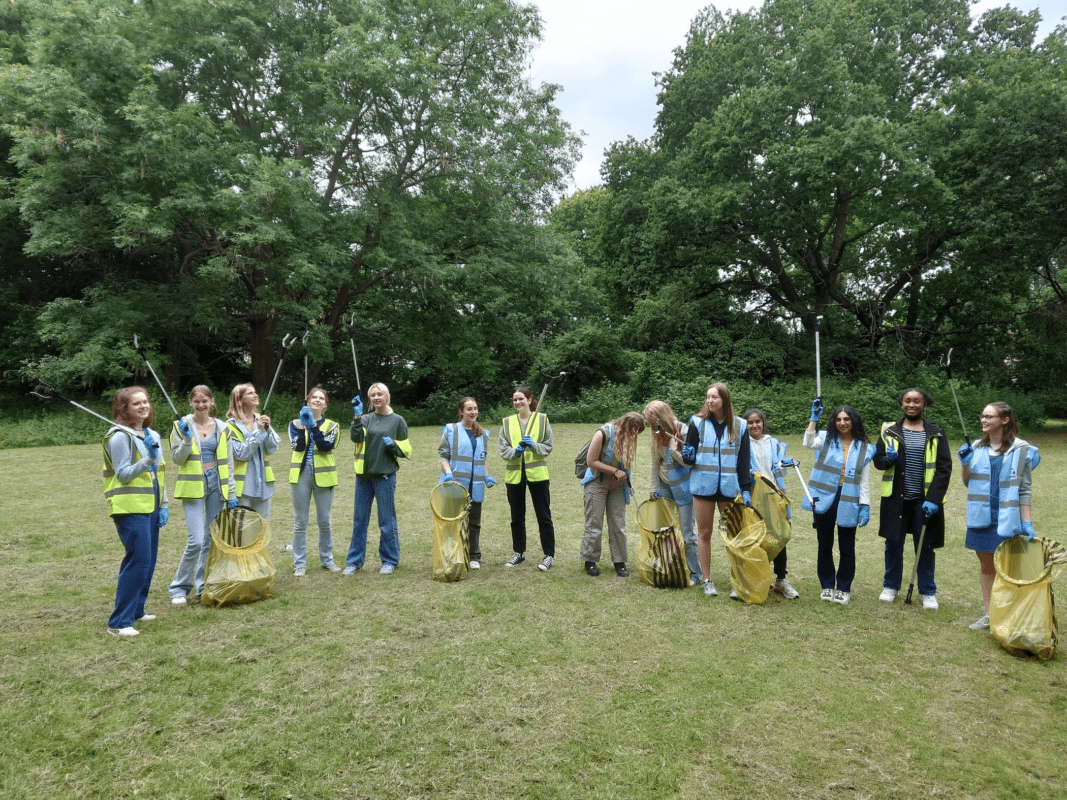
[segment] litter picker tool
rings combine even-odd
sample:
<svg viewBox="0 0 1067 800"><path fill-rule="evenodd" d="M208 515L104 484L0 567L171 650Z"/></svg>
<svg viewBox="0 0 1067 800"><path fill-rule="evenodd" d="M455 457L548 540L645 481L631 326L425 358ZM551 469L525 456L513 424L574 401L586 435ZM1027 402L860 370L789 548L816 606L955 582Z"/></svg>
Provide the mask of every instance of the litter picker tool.
<svg viewBox="0 0 1067 800"><path fill-rule="evenodd" d="M657 423L654 428L654 432L657 434L665 434L674 439L681 444L686 444L686 440L675 434L669 431L664 430L661 425Z"/></svg>
<svg viewBox="0 0 1067 800"><path fill-rule="evenodd" d="M304 359L305 376L304 385L304 397L306 398L308 394L308 358L306 348L306 346L310 336L310 330L304 332L304 334L301 340L303 346L305 350Z"/></svg>
<svg viewBox="0 0 1067 800"><path fill-rule="evenodd" d="M176 417L181 417L165 388L151 364L144 350L139 344L138 335L135 334L133 342L135 348L145 361L148 368L160 389L164 397L174 413Z"/></svg>
<svg viewBox="0 0 1067 800"><path fill-rule="evenodd" d="M784 466L792 466L795 470L802 487L805 495L809 503L813 510L815 509L815 502L809 492L800 470L798 461L794 459L787 459L782 462Z"/></svg>
<svg viewBox="0 0 1067 800"><path fill-rule="evenodd" d="M562 377L568 373L562 371L554 376L546 376L547 380L543 387L537 403L537 411L542 408L543 401L546 395L548 386L550 381ZM535 416L531 415L527 424L527 433L529 429L529 426L534 418Z"/></svg>
<svg viewBox="0 0 1067 800"><path fill-rule="evenodd" d="M350 336L350 343L357 385L357 394L361 394L361 387L356 356L356 352L354 344L354 338L353 334L356 315L354 311L347 320L342 316L342 321L348 329Z"/></svg>
<svg viewBox="0 0 1067 800"><path fill-rule="evenodd" d="M295 343L296 339L292 334L287 334L283 337L282 344L282 353L273 379L265 401L261 410L265 412L277 380L287 355L289 348Z"/></svg>
<svg viewBox="0 0 1067 800"><path fill-rule="evenodd" d="M965 422L955 389L951 371L951 358L952 348L950 348L945 359L941 362L941 366L945 369L948 378L959 417L965 442L971 441L967 435Z"/></svg>
<svg viewBox="0 0 1067 800"><path fill-rule="evenodd" d="M915 555L915 560L910 582L904 603L907 605L912 605L912 597L917 578L918 561L921 555L927 526L927 519L924 514L921 527L918 544Z"/></svg>
<svg viewBox="0 0 1067 800"><path fill-rule="evenodd" d="M43 400L50 400L54 398L69 403L80 410L93 416L105 422L110 426L115 427L128 433L134 436L140 436L141 432L136 431L132 428L117 422L102 415L74 401L64 397L57 391L53 385L42 380L38 380L38 384L48 390L50 394L46 395L34 390L29 393Z"/></svg>
<svg viewBox="0 0 1067 800"><path fill-rule="evenodd" d="M821 364L820 341L820 324L823 316L815 316L815 345L816 369L817 397L821 400L822 395L821 390Z"/></svg>

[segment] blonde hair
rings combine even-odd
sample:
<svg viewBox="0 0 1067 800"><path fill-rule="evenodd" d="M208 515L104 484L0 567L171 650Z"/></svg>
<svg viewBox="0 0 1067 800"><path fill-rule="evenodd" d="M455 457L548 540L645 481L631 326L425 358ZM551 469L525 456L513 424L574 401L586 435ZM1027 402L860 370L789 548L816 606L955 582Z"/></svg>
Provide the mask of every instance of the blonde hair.
<svg viewBox="0 0 1067 800"><path fill-rule="evenodd" d="M624 469L632 471L635 461L638 435L644 431L646 424L642 415L636 412L630 412L610 422L615 432L615 440L614 453L619 458Z"/></svg>
<svg viewBox="0 0 1067 800"><path fill-rule="evenodd" d="M645 421L650 428L654 448L670 446L671 434L677 432L678 422L676 415L668 404L661 400L653 400L646 405L643 414Z"/></svg>
<svg viewBox="0 0 1067 800"><path fill-rule="evenodd" d="M242 419L244 415L243 405L242 401L249 391L255 391L255 386L251 383L243 383L235 386L230 394L229 405L227 412L227 418ZM253 408L253 417L256 411Z"/></svg>

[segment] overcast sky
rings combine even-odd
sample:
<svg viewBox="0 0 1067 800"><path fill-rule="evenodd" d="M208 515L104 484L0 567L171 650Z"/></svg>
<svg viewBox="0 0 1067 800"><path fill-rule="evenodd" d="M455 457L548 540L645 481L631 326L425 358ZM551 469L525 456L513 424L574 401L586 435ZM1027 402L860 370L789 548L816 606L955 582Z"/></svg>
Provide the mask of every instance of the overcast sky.
<svg viewBox="0 0 1067 800"><path fill-rule="evenodd" d="M558 107L576 132L583 132L583 156L575 171L573 188L585 189L600 183L599 171L604 151L611 143L632 136L640 140L651 135L657 110L654 72L664 72L672 65L673 49L682 45L693 16L708 3L701 0L654 0L645 3L632 0L535 0L545 22L544 41L534 54L533 81L561 84L564 90L557 98ZM1041 31L1046 35L1067 16L1067 0L1018 0L1009 4L1024 10L1039 9L1043 19ZM979 0L972 15L1008 4L994 0ZM719 10L752 8L754 4L717 2Z"/></svg>

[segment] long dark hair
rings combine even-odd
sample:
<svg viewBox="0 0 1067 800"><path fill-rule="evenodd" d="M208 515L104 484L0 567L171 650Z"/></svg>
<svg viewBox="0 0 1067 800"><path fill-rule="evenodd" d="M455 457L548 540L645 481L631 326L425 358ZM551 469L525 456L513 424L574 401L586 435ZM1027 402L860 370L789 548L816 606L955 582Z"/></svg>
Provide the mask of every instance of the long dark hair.
<svg viewBox="0 0 1067 800"><path fill-rule="evenodd" d="M829 443L840 438L837 430L835 421L838 414L844 412L849 416L852 422L852 439L864 442L868 441L867 435L862 418L855 408L845 405L841 405L832 409L827 428L827 435L826 442Z"/></svg>
<svg viewBox="0 0 1067 800"><path fill-rule="evenodd" d="M515 391L523 394L528 399L531 412L536 412L538 404L538 402L533 392L527 387L523 386L516 387Z"/></svg>

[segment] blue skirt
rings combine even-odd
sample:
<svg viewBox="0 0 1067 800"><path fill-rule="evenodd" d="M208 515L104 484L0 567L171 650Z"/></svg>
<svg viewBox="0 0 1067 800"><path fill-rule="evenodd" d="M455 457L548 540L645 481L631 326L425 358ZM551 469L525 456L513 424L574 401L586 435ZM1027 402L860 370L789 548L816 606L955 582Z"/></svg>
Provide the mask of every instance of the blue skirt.
<svg viewBox="0 0 1067 800"><path fill-rule="evenodd" d="M980 528L967 528L965 547L978 552L993 553L1004 539L999 536L997 532L996 524Z"/></svg>

